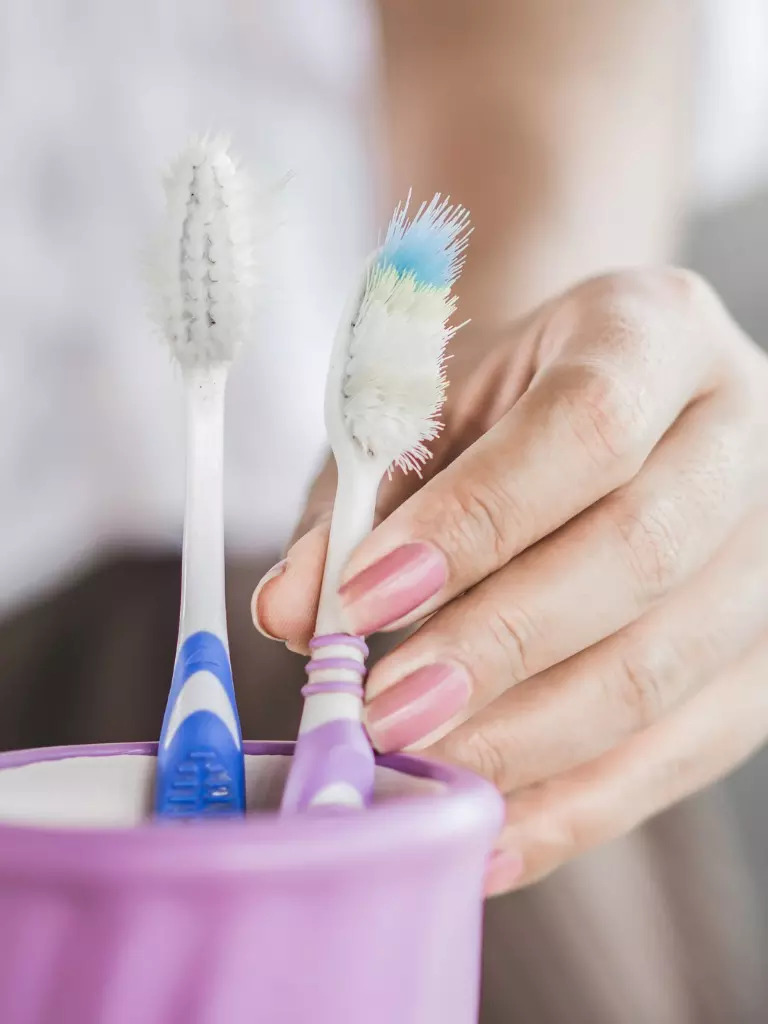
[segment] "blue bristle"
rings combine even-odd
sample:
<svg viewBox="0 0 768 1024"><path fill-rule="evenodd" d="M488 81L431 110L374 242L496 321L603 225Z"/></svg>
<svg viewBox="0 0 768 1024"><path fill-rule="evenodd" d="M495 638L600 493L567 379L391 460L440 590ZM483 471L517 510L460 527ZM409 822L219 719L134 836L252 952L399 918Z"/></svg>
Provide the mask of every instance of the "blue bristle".
<svg viewBox="0 0 768 1024"><path fill-rule="evenodd" d="M413 277L419 286L439 288L450 287L458 277L462 267L469 234L469 215L463 207L450 205L449 198L436 194L428 204L424 203L410 221L407 216L408 202L398 207L390 223L378 260L381 270L392 268L400 275Z"/></svg>

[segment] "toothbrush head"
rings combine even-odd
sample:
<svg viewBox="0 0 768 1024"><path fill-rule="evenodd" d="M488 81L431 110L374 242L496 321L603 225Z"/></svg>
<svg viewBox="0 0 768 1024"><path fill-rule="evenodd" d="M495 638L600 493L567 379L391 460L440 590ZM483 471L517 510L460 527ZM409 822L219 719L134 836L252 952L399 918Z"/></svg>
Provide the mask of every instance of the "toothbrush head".
<svg viewBox="0 0 768 1024"><path fill-rule="evenodd" d="M229 364L252 331L254 286L257 279L257 221L252 183L230 154L225 138L193 138L175 160L165 178L166 215L163 229L150 259L149 274L153 288L153 314L182 369L204 368Z"/></svg>
<svg viewBox="0 0 768 1024"><path fill-rule="evenodd" d="M438 194L409 220L407 202L397 207L383 243L370 266L358 312L351 329L342 388L342 412L347 432L367 455L392 466L418 471L431 455L425 444L437 437L442 426L438 417L445 399L447 384L445 369L447 343L458 328L448 326L457 306L452 288L462 269L470 230L468 212Z"/></svg>

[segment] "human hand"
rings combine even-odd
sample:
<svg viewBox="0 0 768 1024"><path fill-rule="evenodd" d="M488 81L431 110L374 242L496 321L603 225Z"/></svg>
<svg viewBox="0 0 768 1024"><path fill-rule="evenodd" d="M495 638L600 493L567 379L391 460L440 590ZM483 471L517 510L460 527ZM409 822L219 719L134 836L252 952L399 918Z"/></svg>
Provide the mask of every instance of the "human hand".
<svg viewBox="0 0 768 1024"><path fill-rule="evenodd" d="M398 477L381 489L381 522L351 557L342 592L350 632L365 634L425 622L370 672L366 697L367 726L378 750L417 749L480 771L506 795L506 824L486 882L491 893L536 880L575 855L626 831L726 772L763 742L768 723L768 360L735 325L707 285L686 271L631 271L588 281L549 303L496 339L457 339L444 431L424 481ZM335 480L329 463L315 486L284 572L258 589L253 602L263 629L301 651L311 634Z"/></svg>

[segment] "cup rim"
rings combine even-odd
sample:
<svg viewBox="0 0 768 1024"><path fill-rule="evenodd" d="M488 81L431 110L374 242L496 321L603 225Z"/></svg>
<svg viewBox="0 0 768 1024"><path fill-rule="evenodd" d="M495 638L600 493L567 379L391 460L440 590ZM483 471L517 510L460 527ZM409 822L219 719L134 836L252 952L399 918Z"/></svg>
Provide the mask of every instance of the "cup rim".
<svg viewBox="0 0 768 1024"><path fill-rule="evenodd" d="M488 845L501 828L503 804L498 791L488 781L464 769L410 754L377 755L377 765L446 784L443 793L410 795L406 800L382 803L359 815L311 816L254 815L245 820L186 823L182 826L149 821L130 828L54 827L0 822L0 873L51 877L81 875L90 879L135 876L161 876L164 880L194 877L225 878L262 872L293 873L323 866L337 870L340 866L432 852L479 840ZM34 763L80 757L103 757L127 755L157 755L157 742L75 745L0 752L0 771ZM284 741L244 741L245 754L291 755L295 743Z"/></svg>

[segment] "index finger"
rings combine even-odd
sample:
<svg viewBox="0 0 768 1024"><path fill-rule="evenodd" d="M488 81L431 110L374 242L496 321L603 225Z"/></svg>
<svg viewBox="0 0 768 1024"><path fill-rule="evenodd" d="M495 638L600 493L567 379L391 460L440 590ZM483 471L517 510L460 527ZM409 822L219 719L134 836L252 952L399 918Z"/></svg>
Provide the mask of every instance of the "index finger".
<svg viewBox="0 0 768 1024"><path fill-rule="evenodd" d="M405 624L433 610L506 564L510 559L634 477L658 441L692 401L716 387L722 364L712 314L687 276L654 275L589 281L561 301L542 327L540 366L529 389L495 426L401 506L360 545L347 568L342 594L350 630L362 634Z"/></svg>

